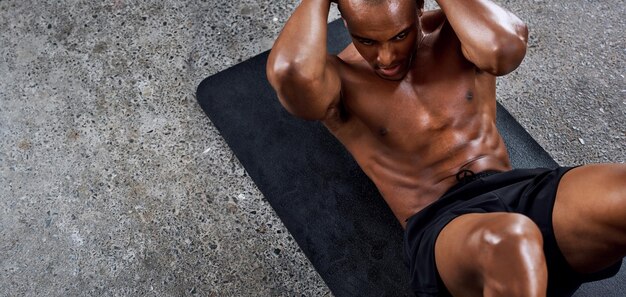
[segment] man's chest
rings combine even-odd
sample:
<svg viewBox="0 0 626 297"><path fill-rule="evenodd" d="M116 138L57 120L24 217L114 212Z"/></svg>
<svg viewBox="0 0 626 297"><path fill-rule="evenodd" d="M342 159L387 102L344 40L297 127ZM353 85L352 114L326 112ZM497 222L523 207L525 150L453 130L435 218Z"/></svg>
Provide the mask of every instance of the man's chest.
<svg viewBox="0 0 626 297"><path fill-rule="evenodd" d="M417 151L420 147L441 141L448 143L455 140L448 138L474 130L477 123L492 115L492 106L495 106L495 80L478 79L474 76L466 75L437 80L432 80L422 84L399 83L395 84L360 84L344 85L340 105L336 110L336 117L330 117L325 123L333 130L341 133L334 133L346 144L353 140L366 138L396 149L406 151Z"/></svg>

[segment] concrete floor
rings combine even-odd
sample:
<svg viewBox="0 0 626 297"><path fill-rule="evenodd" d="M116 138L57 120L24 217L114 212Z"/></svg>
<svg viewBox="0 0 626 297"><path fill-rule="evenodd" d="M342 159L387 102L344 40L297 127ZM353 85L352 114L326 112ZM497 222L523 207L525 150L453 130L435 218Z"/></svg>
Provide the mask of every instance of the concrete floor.
<svg viewBox="0 0 626 297"><path fill-rule="evenodd" d="M0 227L0 296L300 296L327 296L330 292L193 98L196 87L202 79L268 49L298 1L241 0L227 1L147 1L125 0L95 1L26 1L0 0ZM625 7L622 0L588 1L500 0L502 4L526 21L532 30L527 58L517 71L499 81L499 99L548 152L563 166L593 162L625 162L626 156L626 64Z"/></svg>

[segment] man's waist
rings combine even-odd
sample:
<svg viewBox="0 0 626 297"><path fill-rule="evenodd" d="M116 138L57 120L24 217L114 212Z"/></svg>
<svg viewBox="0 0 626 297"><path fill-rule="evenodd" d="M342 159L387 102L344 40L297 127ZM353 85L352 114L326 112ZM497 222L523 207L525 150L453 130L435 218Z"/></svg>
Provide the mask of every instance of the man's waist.
<svg viewBox="0 0 626 297"><path fill-rule="evenodd" d="M458 182L451 187L450 187L443 196L460 188L470 183L483 178L496 174L504 172L500 170L487 170L476 173L471 170L467 169L463 169L457 173L455 177Z"/></svg>

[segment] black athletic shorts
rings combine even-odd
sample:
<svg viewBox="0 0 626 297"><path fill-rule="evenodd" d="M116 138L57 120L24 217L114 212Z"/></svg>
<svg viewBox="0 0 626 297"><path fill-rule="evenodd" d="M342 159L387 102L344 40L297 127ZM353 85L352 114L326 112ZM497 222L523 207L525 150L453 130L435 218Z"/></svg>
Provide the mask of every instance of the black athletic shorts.
<svg viewBox="0 0 626 297"><path fill-rule="evenodd" d="M544 241L544 249L548 270L548 297L570 296L582 283L610 277L616 274L621 266L620 262L598 273L584 275L573 271L558 248L552 226L552 212L558 184L561 178L570 168L558 168L556 169L517 169L506 172L492 172L480 173L463 179L444 194L441 198L408 219L404 236L404 248L410 273L411 286L417 296L450 296L442 282L436 268L434 250L435 242L441 230L452 220L460 215L471 213L509 212L524 214L537 224L542 233Z"/></svg>

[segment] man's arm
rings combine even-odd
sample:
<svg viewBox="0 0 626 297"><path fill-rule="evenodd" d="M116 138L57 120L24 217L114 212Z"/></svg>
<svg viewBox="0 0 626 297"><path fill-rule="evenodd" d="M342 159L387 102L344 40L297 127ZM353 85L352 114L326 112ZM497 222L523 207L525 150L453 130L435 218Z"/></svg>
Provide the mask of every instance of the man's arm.
<svg viewBox="0 0 626 297"><path fill-rule="evenodd" d="M279 99L283 106L291 113L304 119L315 120L323 119L331 105L339 99L341 84L335 63L327 53L326 47L327 21L330 5L330 0L303 0L286 24L271 50L266 67L267 76L270 83L276 91Z"/></svg>
<svg viewBox="0 0 626 297"><path fill-rule="evenodd" d="M446 16L450 24L461 42L463 55L480 69L495 75L503 75L509 73L519 66L525 55L528 35L528 30L525 24L515 15L489 0L436 0Z"/></svg>

